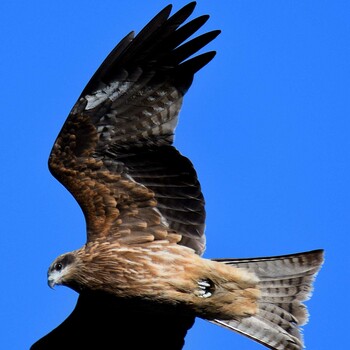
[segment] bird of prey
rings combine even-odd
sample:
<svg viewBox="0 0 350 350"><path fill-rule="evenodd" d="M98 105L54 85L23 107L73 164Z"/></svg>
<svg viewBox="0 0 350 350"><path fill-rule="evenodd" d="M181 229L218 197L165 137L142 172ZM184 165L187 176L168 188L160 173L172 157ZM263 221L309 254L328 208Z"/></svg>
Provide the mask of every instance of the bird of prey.
<svg viewBox="0 0 350 350"><path fill-rule="evenodd" d="M190 161L173 146L173 138L184 95L191 85L194 75L215 56L213 51L192 56L215 38L220 31L211 31L187 41L207 20L209 16L201 16L184 24L195 8L193 1L171 16L171 5L167 6L148 23L135 38L133 31L123 39L108 56L93 76L74 105L54 144L49 160L50 171L73 195L83 211L87 226L87 243L80 248L55 258L48 271L48 286L63 285L71 288L81 294L75 312L61 327L63 336L80 311L86 315L94 309L113 307L125 314L135 315L129 306L145 306L145 314L157 313L157 308L174 312L177 326L183 322L182 338L196 316L247 336L271 349L298 350L304 347L299 327L307 321L307 310L303 303L310 295L313 280L323 261L323 251L319 250L282 256L246 259L222 259L212 260L201 257L205 248L205 215L204 200L196 173ZM45 337L32 348L44 349ZM111 330L114 326L113 318L108 320ZM120 334L120 321L114 332ZM127 326L133 329L137 321ZM167 323L165 328L171 328L171 321ZM180 340L178 349L184 344ZM164 311L159 318L164 319Z"/></svg>

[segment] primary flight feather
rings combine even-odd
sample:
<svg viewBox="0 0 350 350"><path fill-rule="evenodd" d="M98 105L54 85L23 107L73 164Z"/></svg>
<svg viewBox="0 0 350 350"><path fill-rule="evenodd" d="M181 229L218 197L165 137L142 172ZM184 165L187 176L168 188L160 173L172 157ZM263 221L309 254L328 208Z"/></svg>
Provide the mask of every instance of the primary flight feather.
<svg viewBox="0 0 350 350"><path fill-rule="evenodd" d="M215 51L192 56L215 38L220 31L212 31L187 41L207 20L209 16L201 16L184 24L195 8L193 1L170 17L171 5L166 7L148 23L136 37L131 32L113 50L94 75L76 102L54 144L49 161L50 171L73 195L81 207L87 223L87 243L79 249L59 256L51 265L48 272L48 285L65 285L81 293L88 291L106 293L117 298L143 300L151 303L178 306L198 316L252 338L271 349L296 350L304 348L299 326L307 321L307 312L303 303L310 295L313 280L323 261L322 250L283 256L263 258L211 260L201 257L205 247L204 227L205 223L204 201L196 173L190 161L176 150L172 143L184 95L191 85L194 75L214 57Z"/></svg>

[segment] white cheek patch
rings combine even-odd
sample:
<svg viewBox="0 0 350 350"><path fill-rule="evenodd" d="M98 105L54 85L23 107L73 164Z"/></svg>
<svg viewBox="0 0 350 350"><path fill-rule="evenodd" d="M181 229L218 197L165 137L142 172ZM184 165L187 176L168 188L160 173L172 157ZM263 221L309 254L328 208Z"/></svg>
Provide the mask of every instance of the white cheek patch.
<svg viewBox="0 0 350 350"><path fill-rule="evenodd" d="M71 265L67 265L61 270L60 271L54 270L50 272L48 279L49 283L51 281L59 285L65 277L71 273L72 266Z"/></svg>
<svg viewBox="0 0 350 350"><path fill-rule="evenodd" d="M61 273L62 271L63 270L59 271L53 270L55 271L50 272L48 280L50 281L48 282L54 282L54 284L59 284L59 281L61 277Z"/></svg>
<svg viewBox="0 0 350 350"><path fill-rule="evenodd" d="M94 108L108 99L109 99L113 102L114 101L128 90L132 83L130 81L118 82L120 81L115 81L108 85L107 85L103 88L96 91L91 95L86 95L85 98L88 102L85 108L87 110L93 109Z"/></svg>
<svg viewBox="0 0 350 350"><path fill-rule="evenodd" d="M54 279L60 278L58 277L61 275L61 271L56 271L56 270L52 272L51 271L50 277L52 277Z"/></svg>

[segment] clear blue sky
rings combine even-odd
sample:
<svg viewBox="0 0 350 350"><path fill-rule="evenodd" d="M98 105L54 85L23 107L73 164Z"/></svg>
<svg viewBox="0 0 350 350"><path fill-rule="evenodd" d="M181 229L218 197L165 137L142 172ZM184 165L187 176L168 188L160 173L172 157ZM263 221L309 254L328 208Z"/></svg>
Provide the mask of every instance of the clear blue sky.
<svg viewBox="0 0 350 350"><path fill-rule="evenodd" d="M215 1L203 0L196 6L195 15L211 14L205 30L221 29L222 33L209 47L219 52L214 60L198 74L185 99L176 138L176 146L192 160L197 170L207 202L207 257L246 257L275 255L322 248L326 249L326 262L317 279L313 297L308 303L311 315L310 322L304 329L307 349L344 349L349 321L349 219L350 105L350 3L346 1L272 1L251 0ZM169 2L165 1L41 1L14 1L4 0L0 2L1 82L1 175L0 297L0 348L10 350L26 349L35 341L63 321L74 307L77 294L66 288L48 289L46 282L47 267L57 255L81 246L85 240L85 223L79 207L70 195L50 174L47 168L47 159L53 143L68 113L87 82L104 58L119 40L131 30L139 31L148 20ZM187 337L185 350L225 349L258 350L263 346L199 319ZM187 1L173 1L175 10L183 6Z"/></svg>

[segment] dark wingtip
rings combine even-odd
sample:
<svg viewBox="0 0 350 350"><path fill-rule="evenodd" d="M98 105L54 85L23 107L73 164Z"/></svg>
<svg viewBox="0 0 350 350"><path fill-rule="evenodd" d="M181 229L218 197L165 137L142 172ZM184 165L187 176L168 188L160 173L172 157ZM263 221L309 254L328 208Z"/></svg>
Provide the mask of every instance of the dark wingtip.
<svg viewBox="0 0 350 350"><path fill-rule="evenodd" d="M210 51L196 56L186 61L180 65L180 70L183 72L189 72L194 75L197 72L206 65L215 57L216 53L216 51Z"/></svg>
<svg viewBox="0 0 350 350"><path fill-rule="evenodd" d="M191 9L191 14L195 8L197 4L197 2L195 1L193 1L189 3L182 8L183 9Z"/></svg>
<svg viewBox="0 0 350 350"><path fill-rule="evenodd" d="M166 6L153 18L159 17L157 16L163 17L163 16L168 18L171 12L173 6L174 5L170 4Z"/></svg>

